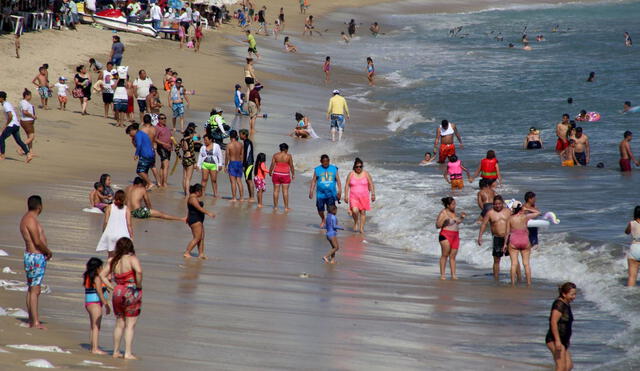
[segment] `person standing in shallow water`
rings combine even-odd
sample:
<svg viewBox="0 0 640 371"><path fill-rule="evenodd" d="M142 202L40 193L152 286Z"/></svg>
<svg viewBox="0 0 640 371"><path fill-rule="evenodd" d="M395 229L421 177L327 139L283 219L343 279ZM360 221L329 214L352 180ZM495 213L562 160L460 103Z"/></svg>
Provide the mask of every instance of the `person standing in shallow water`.
<svg viewBox="0 0 640 371"><path fill-rule="evenodd" d="M570 304L575 300L577 286L571 282L565 282L559 289L559 297L553 302L549 320L549 329L545 338L545 342L553 357L556 371L570 371L573 367L572 357L569 349L572 332L573 315Z"/></svg>
<svg viewBox="0 0 640 371"><path fill-rule="evenodd" d="M519 266L518 254L521 255L526 276L527 282L527 286L531 286L532 281L530 263L531 243L529 237L529 231L527 227L528 221L539 216L540 213L529 209L527 214L525 208L518 200L511 205L512 213L507 223L506 235L508 236L504 243L503 250L506 254L507 250L511 260L511 265L510 274L512 286L515 286L518 268Z"/></svg>
<svg viewBox="0 0 640 371"><path fill-rule="evenodd" d="M446 120L442 120L441 125L436 130L436 136L433 151L435 153L439 151L438 163L444 163L448 157L456 154L456 151L454 143L454 135L459 140L460 148L464 148L460 135L455 124Z"/></svg>
<svg viewBox="0 0 640 371"><path fill-rule="evenodd" d="M280 191L282 191L284 207L286 212L290 211L288 192L291 181L295 180L295 169L292 155L288 153L289 146L285 143L280 143L279 148L280 152L273 155L269 171L274 186L273 197L273 206L274 210L278 210L278 202Z"/></svg>
<svg viewBox="0 0 640 371"><path fill-rule="evenodd" d="M634 210L633 220L628 223L624 233L632 236L632 241L629 252L627 256L628 264L628 279L627 286L636 286L637 280L638 270L640 266L640 206L636 206Z"/></svg>
<svg viewBox="0 0 640 371"><path fill-rule="evenodd" d="M360 158L356 158L354 162L353 170L347 177L345 184L345 199L349 205L349 213L352 217L354 221L354 231L358 231L364 235L364 228L366 221L366 212L371 209L370 202L375 202L375 187L371 175L363 169L363 162Z"/></svg>
<svg viewBox="0 0 640 371"><path fill-rule="evenodd" d="M499 279L500 265L501 258L509 255L504 250L506 235L507 224L511 214L510 210L504 207L504 200L500 195L496 195L493 200L492 208L486 213L482 221L477 242L480 247L482 244L482 236L486 229L488 223L490 226L493 237L493 247L492 251L493 261L493 274L496 281ZM517 269L517 276L520 277L521 273L518 264Z"/></svg>
<svg viewBox="0 0 640 371"><path fill-rule="evenodd" d="M212 213L203 208L204 204L200 199L204 193L202 184L195 184L190 186L189 192L190 192L187 204L187 222L192 232L193 238L189 243L183 255L184 258L192 258L191 252L194 247L198 246L198 258L203 260L207 259L205 252L205 231L203 223L205 215L207 215L212 218L215 218L215 214Z"/></svg>
<svg viewBox="0 0 640 371"><path fill-rule="evenodd" d="M455 210L456 208L456 200L452 197L446 197L441 199L444 207L437 217L436 224L436 228L440 228L439 241L442 253L439 264L440 268L440 279L445 281L446 262L449 260L451 276L452 280L457 280L456 271L456 257L459 247L460 242L459 235L459 226L464 220L467 214L463 212L458 215Z"/></svg>

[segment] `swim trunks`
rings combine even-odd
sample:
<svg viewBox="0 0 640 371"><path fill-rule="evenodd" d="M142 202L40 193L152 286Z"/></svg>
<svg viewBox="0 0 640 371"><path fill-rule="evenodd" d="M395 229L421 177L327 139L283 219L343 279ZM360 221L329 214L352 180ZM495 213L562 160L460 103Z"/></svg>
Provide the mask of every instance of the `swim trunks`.
<svg viewBox="0 0 640 371"><path fill-rule="evenodd" d="M37 88L40 96L42 99L46 99L52 96L52 94L50 90L47 86L42 86Z"/></svg>
<svg viewBox="0 0 640 371"><path fill-rule="evenodd" d="M539 244L538 239L538 228L528 228L529 236L529 240L532 247L533 247Z"/></svg>
<svg viewBox="0 0 640 371"><path fill-rule="evenodd" d="M493 205L492 203L484 203L483 206L481 214L482 217L484 218L488 212L489 211L492 209Z"/></svg>
<svg viewBox="0 0 640 371"><path fill-rule="evenodd" d="M291 183L290 173L283 174L285 173L280 173L274 172L272 176L272 181L274 185L278 185L283 184L287 185Z"/></svg>
<svg viewBox="0 0 640 371"><path fill-rule="evenodd" d="M184 103L173 103L172 105L172 109L173 117L176 118L184 116Z"/></svg>
<svg viewBox="0 0 640 371"><path fill-rule="evenodd" d="M26 275L27 281L27 285L30 287L36 286L40 286L44 277L46 268L47 261L45 255L40 253L32 253L24 252L24 267Z"/></svg>
<svg viewBox="0 0 640 371"><path fill-rule="evenodd" d="M67 96L64 96L58 95L58 99L59 103L67 103L68 99Z"/></svg>
<svg viewBox="0 0 640 371"><path fill-rule="evenodd" d="M255 177L253 179L256 191L265 191L266 189L266 184L263 178Z"/></svg>
<svg viewBox="0 0 640 371"><path fill-rule="evenodd" d="M500 258L504 256L508 256L509 254L503 251L504 247L505 239L505 237L503 237L493 236L493 245L492 256L495 257Z"/></svg>
<svg viewBox="0 0 640 371"><path fill-rule="evenodd" d="M527 149L541 149L542 147L542 145L540 141L529 141L527 144Z"/></svg>
<svg viewBox="0 0 640 371"><path fill-rule="evenodd" d="M251 48L253 47L249 47L248 50L249 53L252 53L257 54L257 47Z"/></svg>
<svg viewBox="0 0 640 371"><path fill-rule="evenodd" d="M333 129L344 130L345 125L344 122L344 115L336 114L331 114L330 116L331 122L331 126L329 126Z"/></svg>
<svg viewBox="0 0 640 371"><path fill-rule="evenodd" d="M440 231L439 237L439 241L443 241L446 240L449 242L451 250L452 249L459 249L459 245L460 241L459 236L459 231L444 230L444 229Z"/></svg>
<svg viewBox="0 0 640 371"><path fill-rule="evenodd" d="M451 182L451 189L462 189L464 188L464 184L463 179L452 179Z"/></svg>
<svg viewBox="0 0 640 371"><path fill-rule="evenodd" d="M146 99L137 99L138 106L139 108L139 112L143 113L146 112L147 108L147 106Z"/></svg>
<svg viewBox="0 0 640 371"><path fill-rule="evenodd" d="M126 99L115 99L113 100L114 106L114 110L115 112L119 112L126 113L128 106L128 100Z"/></svg>
<svg viewBox="0 0 640 371"><path fill-rule="evenodd" d="M619 162L621 172L628 172L632 171L630 159L620 159Z"/></svg>
<svg viewBox="0 0 640 371"><path fill-rule="evenodd" d="M151 212L149 208L145 207L141 207L139 208L131 211L131 215L136 218L143 219L150 218L151 216Z"/></svg>
<svg viewBox="0 0 640 371"><path fill-rule="evenodd" d="M447 158L452 155L455 155L456 151L455 150L455 145L453 144L441 144L440 146L438 163L444 163Z"/></svg>
<svg viewBox="0 0 640 371"><path fill-rule="evenodd" d="M155 157L151 158L140 157L137 164L136 173L148 173L151 168L155 166Z"/></svg>
<svg viewBox="0 0 640 371"><path fill-rule="evenodd" d="M171 151L166 149L160 145L158 145L157 148L157 152L161 160L161 161L170 160L171 158Z"/></svg>
<svg viewBox="0 0 640 371"><path fill-rule="evenodd" d="M250 77L245 77L245 84L247 85L251 85L255 83L254 78Z"/></svg>
<svg viewBox="0 0 640 371"><path fill-rule="evenodd" d="M249 164L243 168L244 170L245 180L247 181L251 181L253 178L253 172L254 166L253 164Z"/></svg>
<svg viewBox="0 0 640 371"><path fill-rule="evenodd" d="M585 166L587 165L586 157L586 153L584 152L576 152L575 155L577 161L580 165Z"/></svg>
<svg viewBox="0 0 640 371"><path fill-rule="evenodd" d="M575 166L574 161L572 160L567 160L562 162L562 166L571 167Z"/></svg>
<svg viewBox="0 0 640 371"><path fill-rule="evenodd" d="M228 165L228 172L230 176L237 177L242 177L243 175L243 169L242 162L240 161L230 161Z"/></svg>
<svg viewBox="0 0 640 371"><path fill-rule="evenodd" d="M555 150L558 151L562 151L568 147L568 141L563 140L559 138L558 137L556 144Z"/></svg>
<svg viewBox="0 0 640 371"><path fill-rule="evenodd" d="M327 197L329 198L317 198L316 203L317 210L320 212L324 212L325 211L325 207L327 208L330 206L335 206L335 203L336 199L332 197Z"/></svg>
<svg viewBox="0 0 640 371"><path fill-rule="evenodd" d="M201 166L203 170L216 171L218 170L218 168L217 164L213 163L211 163L203 162Z"/></svg>
<svg viewBox="0 0 640 371"><path fill-rule="evenodd" d="M110 104L114 102L114 93L102 93L102 97L104 105L105 104Z"/></svg>

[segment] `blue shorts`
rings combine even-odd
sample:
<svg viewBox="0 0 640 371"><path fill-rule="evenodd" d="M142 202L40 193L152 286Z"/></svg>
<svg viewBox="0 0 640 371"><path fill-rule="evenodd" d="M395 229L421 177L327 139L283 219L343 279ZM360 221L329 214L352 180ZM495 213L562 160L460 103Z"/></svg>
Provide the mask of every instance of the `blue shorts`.
<svg viewBox="0 0 640 371"><path fill-rule="evenodd" d="M115 66L120 66L122 61L122 56L118 57L114 57L111 61L114 65Z"/></svg>
<svg viewBox="0 0 640 371"><path fill-rule="evenodd" d="M137 173L148 173L149 169L155 166L155 156L154 158L150 158L140 157L137 165L136 172Z"/></svg>
<svg viewBox="0 0 640 371"><path fill-rule="evenodd" d="M539 244L538 237L538 228L528 228L529 234L529 240L531 245L534 246L538 245Z"/></svg>
<svg viewBox="0 0 640 371"><path fill-rule="evenodd" d="M173 103L172 106L172 110L173 116L174 118L183 117L184 115L184 103Z"/></svg>
<svg viewBox="0 0 640 371"><path fill-rule="evenodd" d="M336 198L334 197L323 198L317 197L316 201L316 205L317 209L320 213L325 211L325 207L331 206L335 206Z"/></svg>
<svg viewBox="0 0 640 371"><path fill-rule="evenodd" d="M45 255L40 253L32 253L24 252L24 266L26 274L27 282L28 287L41 286L43 278L45 274L46 267L47 261Z"/></svg>
<svg viewBox="0 0 640 371"><path fill-rule="evenodd" d="M241 161L230 161L228 165L228 172L230 176L237 177L243 177L244 175L243 166Z"/></svg>
<svg viewBox="0 0 640 371"><path fill-rule="evenodd" d="M344 130L345 125L344 122L344 115L333 114L332 113L330 117L331 119L331 127L332 129L336 128L339 130Z"/></svg>
<svg viewBox="0 0 640 371"><path fill-rule="evenodd" d="M155 30L159 30L161 27L161 20L152 20L152 26Z"/></svg>
<svg viewBox="0 0 640 371"><path fill-rule="evenodd" d="M114 106L114 111L117 112L126 113L128 108L128 100L126 99L115 99L113 100Z"/></svg>

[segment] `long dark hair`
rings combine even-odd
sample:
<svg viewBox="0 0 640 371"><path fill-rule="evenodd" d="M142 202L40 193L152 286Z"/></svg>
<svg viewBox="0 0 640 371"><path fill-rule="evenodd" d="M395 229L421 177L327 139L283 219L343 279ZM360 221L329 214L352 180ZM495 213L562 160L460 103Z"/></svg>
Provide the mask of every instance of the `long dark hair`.
<svg viewBox="0 0 640 371"><path fill-rule="evenodd" d="M561 297L565 294L569 293L571 289L575 289L577 288L575 284L571 282L566 282L560 286L558 290L559 294L559 297Z"/></svg>
<svg viewBox="0 0 640 371"><path fill-rule="evenodd" d="M634 208L634 219L640 219L640 205L639 205Z"/></svg>
<svg viewBox="0 0 640 371"><path fill-rule="evenodd" d="M98 274L98 269L103 265L103 261L96 257L92 257L87 261L86 266L86 270L83 275L84 278L83 283L84 286L88 280L90 285L94 282L95 278Z"/></svg>
<svg viewBox="0 0 640 371"><path fill-rule="evenodd" d="M454 198L452 197L445 197L441 199L441 201L445 208L449 208L448 207L454 200Z"/></svg>
<svg viewBox="0 0 640 371"><path fill-rule="evenodd" d="M253 171L254 172L254 176L257 176L262 163L265 163L266 161L266 154L264 153L259 153L257 156Z"/></svg>
<svg viewBox="0 0 640 371"><path fill-rule="evenodd" d="M114 274L114 269L117 264L122 258L125 255L135 255L135 252L133 243L130 238L125 237L121 237L117 242L115 248L115 252L110 264L110 271Z"/></svg>
<svg viewBox="0 0 640 371"><path fill-rule="evenodd" d="M110 174L106 173L105 173L100 176L100 181L99 179L100 183L102 183L106 188L106 179L110 177Z"/></svg>

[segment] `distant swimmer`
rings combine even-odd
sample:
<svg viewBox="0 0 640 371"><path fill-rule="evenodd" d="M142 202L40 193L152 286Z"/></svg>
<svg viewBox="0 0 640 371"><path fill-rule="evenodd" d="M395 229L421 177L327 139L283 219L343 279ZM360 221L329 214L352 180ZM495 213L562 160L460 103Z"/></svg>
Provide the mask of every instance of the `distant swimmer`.
<svg viewBox="0 0 640 371"><path fill-rule="evenodd" d="M443 175L445 179L451 186L451 190L460 190L464 188L464 184L462 172L466 172L469 182L473 181L467 168L464 167L458 157L454 154L449 157L449 161L444 171Z"/></svg>
<svg viewBox="0 0 640 371"><path fill-rule="evenodd" d="M434 154L439 148L439 154L438 163L444 163L449 156L456 154L454 142L454 135L457 138L461 148L464 148L460 135L455 124L445 119L441 123L440 127L436 128L436 136L433 150Z"/></svg>
<svg viewBox="0 0 640 371"><path fill-rule="evenodd" d="M529 132L525 138L524 143L524 148L527 149L541 149L543 148L543 144L542 139L540 135L540 132L534 127L529 128Z"/></svg>
<svg viewBox="0 0 640 371"><path fill-rule="evenodd" d="M532 48L529 44L528 42L524 42L523 49L523 50L527 51L531 51L532 49Z"/></svg>
<svg viewBox="0 0 640 371"><path fill-rule="evenodd" d="M500 33L498 33L495 37L494 39L497 41L502 42L503 40L503 35Z"/></svg>
<svg viewBox="0 0 640 371"><path fill-rule="evenodd" d="M493 261L493 274L496 281L499 279L500 263L502 257L510 255L504 250L507 230L507 225L508 221L511 216L511 211L507 208L504 207L504 201L501 195L496 195L494 198L482 220L478 237L477 242L480 247L482 244L482 236L484 233L488 224L490 225L492 236L493 234L493 247L492 251ZM521 278L521 273L519 264L518 263L516 273L519 281Z"/></svg>
<svg viewBox="0 0 640 371"><path fill-rule="evenodd" d="M441 255L439 263L440 269L440 280L446 280L445 274L447 259L449 261L451 276L452 280L457 280L456 271L456 256L460 245L459 230L459 225L462 224L466 216L465 212L458 214L456 212L456 200L452 197L446 197L441 199L444 207L437 217L436 224L436 228L440 229L438 238L441 248Z"/></svg>
<svg viewBox="0 0 640 371"><path fill-rule="evenodd" d="M569 114L564 113L562 117L562 121L557 124L556 129L557 140L555 148L556 152L560 152L564 150L568 146L568 142L567 133L570 127L570 118Z"/></svg>
<svg viewBox="0 0 640 371"><path fill-rule="evenodd" d="M355 35L357 28L357 27L356 23L354 19L351 19L349 23L348 22L347 32L349 36L349 38L353 38L354 34Z"/></svg>
<svg viewBox="0 0 640 371"><path fill-rule="evenodd" d="M323 65L322 69L325 75L325 85L329 83L330 82L331 64L331 58L330 56L326 56L325 61Z"/></svg>
<svg viewBox="0 0 640 371"><path fill-rule="evenodd" d="M595 77L595 72L591 71L593 72L590 72L588 77L586 81L587 82L594 82L596 75Z"/></svg>
<svg viewBox="0 0 640 371"><path fill-rule="evenodd" d="M577 161L580 165L585 166L590 162L590 146L589 139L587 135L583 133L582 127L578 127L575 129L575 133L571 139L575 142L574 155Z"/></svg>
<svg viewBox="0 0 640 371"><path fill-rule="evenodd" d="M625 46L630 47L632 46L632 40L629 33L628 32L624 32L625 44Z"/></svg>
<svg viewBox="0 0 640 371"><path fill-rule="evenodd" d="M573 315L571 309L570 304L576 297L576 285L571 282L565 282L559 289L559 297L553 302L549 319L549 328L545 340L546 345L552 354L555 364L555 370L565 370L569 371L573 369L573 363L569 349L572 332Z"/></svg>
<svg viewBox="0 0 640 371"><path fill-rule="evenodd" d="M379 22L374 22L369 28L370 31L374 37L377 37L380 32L380 25L377 23Z"/></svg>
<svg viewBox="0 0 640 371"><path fill-rule="evenodd" d="M628 264L628 279L627 286L631 287L636 286L639 266L640 268L640 206L636 206L634 210L633 220L628 223L624 233L632 235L632 242L627 256Z"/></svg>
<svg viewBox="0 0 640 371"><path fill-rule="evenodd" d="M636 106L634 107L630 101L625 101L623 105L623 109L622 113L633 113L640 112L640 106Z"/></svg>
<svg viewBox="0 0 640 371"><path fill-rule="evenodd" d="M531 212L525 215L525 210L522 204L517 200L512 206L512 214L508 220L506 234L508 237L504 244L504 252L508 250L511 260L511 271L510 273L512 286L515 286L517 273L517 269L519 265L518 253L522 258L528 286L531 286L532 281L530 264L529 260L530 256L531 244L529 238L529 232L527 228L528 221L535 218L541 214L538 212Z"/></svg>
<svg viewBox="0 0 640 371"><path fill-rule="evenodd" d="M375 86L375 67L373 61L371 57L367 57L366 61L367 63L367 77L369 85L370 86Z"/></svg>
<svg viewBox="0 0 640 371"><path fill-rule="evenodd" d="M571 139L569 141L569 145L559 154L562 166L571 167L578 166L582 166L577 160L575 154L575 147L576 145L575 140Z"/></svg>
<svg viewBox="0 0 640 371"><path fill-rule="evenodd" d="M559 28L559 25L555 25L552 29L551 32L556 33L554 32L558 32Z"/></svg>
<svg viewBox="0 0 640 371"><path fill-rule="evenodd" d="M541 34L536 36L536 40L537 42L541 42L545 41L545 39L543 35Z"/></svg>
<svg viewBox="0 0 640 371"><path fill-rule="evenodd" d="M341 32L341 38L343 42L344 40L345 44L349 44L350 40L348 36L344 33L346 32Z"/></svg>
<svg viewBox="0 0 640 371"><path fill-rule="evenodd" d="M522 38L521 39L521 43L526 44L528 44L529 41L528 40L527 34L523 34Z"/></svg>
<svg viewBox="0 0 640 371"><path fill-rule="evenodd" d="M479 175L484 179L488 180L492 183L496 181L496 180L500 183L502 183L502 178L498 161L494 150L488 150L484 159L482 159L474 176L475 179Z"/></svg>
<svg viewBox="0 0 640 371"><path fill-rule="evenodd" d="M493 183L484 178L479 181L479 187L480 189L477 194L477 205L482 210L478 221L482 221L488 211L492 209L494 197L497 195L493 187Z"/></svg>
<svg viewBox="0 0 640 371"><path fill-rule="evenodd" d="M432 154L431 152L426 152L424 156L424 158L419 164L420 166L424 166L429 164L432 163L435 158L435 153Z"/></svg>
<svg viewBox="0 0 640 371"><path fill-rule="evenodd" d="M291 53L295 53L297 52L297 48L291 42L289 36L285 36L284 41L284 47L285 51Z"/></svg>
<svg viewBox="0 0 640 371"><path fill-rule="evenodd" d="M630 145L632 138L632 131L624 131L624 139L620 142L619 146L620 158L619 163L621 172L630 172L632 169L631 162L635 163L636 166L640 166L640 161L636 160L632 152Z"/></svg>
<svg viewBox="0 0 640 371"><path fill-rule="evenodd" d="M513 43L509 43L508 45L508 49L509 47L510 49L515 47Z"/></svg>

